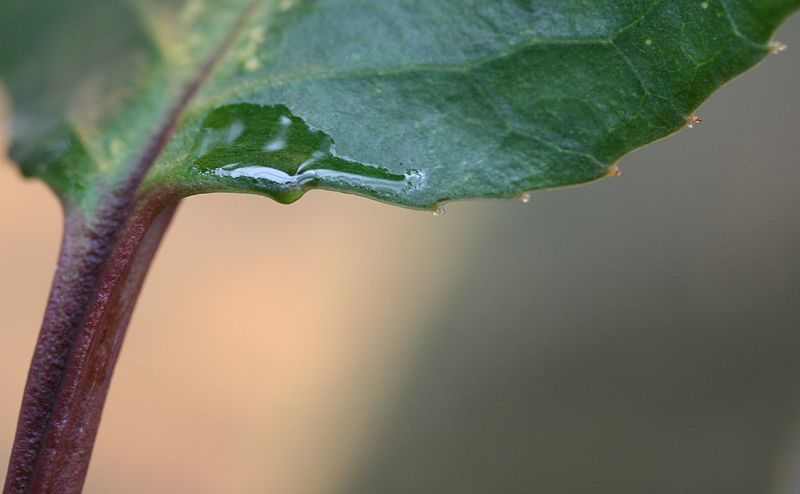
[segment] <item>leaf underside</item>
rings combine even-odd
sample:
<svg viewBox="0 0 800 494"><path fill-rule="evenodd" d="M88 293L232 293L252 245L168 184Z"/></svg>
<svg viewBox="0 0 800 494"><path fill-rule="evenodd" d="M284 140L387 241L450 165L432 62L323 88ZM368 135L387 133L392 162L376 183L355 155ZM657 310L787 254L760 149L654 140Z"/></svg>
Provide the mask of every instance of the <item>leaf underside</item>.
<svg viewBox="0 0 800 494"><path fill-rule="evenodd" d="M172 198L217 191L260 193L290 203L312 188L342 191L415 208L430 208L446 200L480 197L510 198L524 191L581 183L604 177L623 154L682 128L694 109L722 84L757 63L768 53L771 34L800 4L800 0L280 0L269 1L210 0L73 0L58 9L46 0L4 0L0 10L0 76L11 93L15 110L12 155L26 175L42 177L66 203L90 213L100 207L106 194L134 176L140 192L154 191Z"/></svg>

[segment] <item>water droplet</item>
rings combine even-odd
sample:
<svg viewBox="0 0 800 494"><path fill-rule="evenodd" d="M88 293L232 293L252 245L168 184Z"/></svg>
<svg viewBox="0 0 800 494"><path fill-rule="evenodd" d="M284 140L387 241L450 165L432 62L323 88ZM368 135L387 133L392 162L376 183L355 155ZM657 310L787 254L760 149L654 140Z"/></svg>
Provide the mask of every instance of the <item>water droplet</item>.
<svg viewBox="0 0 800 494"><path fill-rule="evenodd" d="M695 127L694 126L702 123L703 119L700 117L696 115L691 115L686 118L686 124L690 129Z"/></svg>
<svg viewBox="0 0 800 494"><path fill-rule="evenodd" d="M251 72L257 70L261 65L260 61L256 58L254 57L250 57L244 62L244 66L245 70Z"/></svg>
<svg viewBox="0 0 800 494"><path fill-rule="evenodd" d="M531 199L531 194L528 192L523 192L516 197L516 199L525 204L529 203Z"/></svg>
<svg viewBox="0 0 800 494"><path fill-rule="evenodd" d="M440 205L436 207L433 211L433 215L439 217L437 216L442 216L446 215L446 211L444 207Z"/></svg>
<svg viewBox="0 0 800 494"><path fill-rule="evenodd" d="M703 1L700 5L702 9L708 9L709 5L710 4L706 1Z"/></svg>
<svg viewBox="0 0 800 494"><path fill-rule="evenodd" d="M617 164L615 164L610 167L609 167L608 171L607 176L612 177L619 177L623 175L622 171Z"/></svg>
<svg viewBox="0 0 800 494"><path fill-rule="evenodd" d="M112 139L109 145L109 151L112 156L121 156L124 151L125 146L122 140L118 139Z"/></svg>
<svg viewBox="0 0 800 494"><path fill-rule="evenodd" d="M653 44L653 40L649 38L645 40L645 45L650 46Z"/></svg>
<svg viewBox="0 0 800 494"><path fill-rule="evenodd" d="M373 195L390 197L409 193L423 186L426 180L425 172L410 170L400 174L380 167L365 165L338 155L332 139L323 132L312 128L282 105L266 106L251 104L235 104L221 107L211 112L204 120L193 149L193 165L198 172L207 177L214 177L207 183L210 188L229 188L230 184L221 184L215 180L236 180L241 188L265 193L282 202L290 202L300 197L308 188L315 187L335 189L357 193L368 192Z"/></svg>
<svg viewBox="0 0 800 494"><path fill-rule="evenodd" d="M263 42L265 37L265 30L264 26L258 26L252 29L251 29L248 35L251 43L257 44Z"/></svg>
<svg viewBox="0 0 800 494"><path fill-rule="evenodd" d="M768 50L770 54L778 54L784 51L788 48L786 44L776 41L771 41L768 45Z"/></svg>

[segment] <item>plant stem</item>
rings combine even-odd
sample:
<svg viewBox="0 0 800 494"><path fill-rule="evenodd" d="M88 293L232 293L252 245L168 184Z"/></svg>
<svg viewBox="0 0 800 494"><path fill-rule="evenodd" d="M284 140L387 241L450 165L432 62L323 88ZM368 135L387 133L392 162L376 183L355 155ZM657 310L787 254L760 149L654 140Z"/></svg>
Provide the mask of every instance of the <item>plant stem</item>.
<svg viewBox="0 0 800 494"><path fill-rule="evenodd" d="M160 125L156 126L137 159L131 163L128 175L116 190L110 190L100 203L96 217L90 218L77 208L65 204L65 230L58 265L44 319L28 376L3 494L39 493L71 494L80 492L83 485L109 384L131 314L151 261L176 208L174 191L163 190L145 197L138 195L142 181L172 136L185 109L241 32L245 23L261 2L252 0L220 45L187 83Z"/></svg>
<svg viewBox="0 0 800 494"><path fill-rule="evenodd" d="M150 264L177 205L163 207L156 202L137 201L138 206L107 207L104 214L89 218L77 208L65 207L65 228L58 265L27 381L4 489L4 494L35 493L79 493L83 485L109 384L131 314Z"/></svg>

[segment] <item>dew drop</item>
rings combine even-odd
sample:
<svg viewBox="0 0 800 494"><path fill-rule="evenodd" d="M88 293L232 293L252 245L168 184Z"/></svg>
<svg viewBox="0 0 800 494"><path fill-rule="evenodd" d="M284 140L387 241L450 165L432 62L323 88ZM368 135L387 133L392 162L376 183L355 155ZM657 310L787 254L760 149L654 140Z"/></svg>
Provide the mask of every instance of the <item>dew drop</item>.
<svg viewBox="0 0 800 494"><path fill-rule="evenodd" d="M193 168L205 177L214 177L209 183L218 188L219 180L234 180L238 187L265 193L283 202L290 202L300 197L305 190L315 187L340 190L386 198L411 194L425 186L426 178L424 171L410 170L395 172L375 165L359 163L337 153L332 138L320 130L312 128L282 105L268 106L249 104L234 104L220 107L212 111L204 120L201 131L195 141L192 153Z"/></svg>
<svg viewBox="0 0 800 494"><path fill-rule="evenodd" d="M446 211L444 207L442 206L437 206L433 211L433 215L438 217L446 215Z"/></svg>
<svg viewBox="0 0 800 494"><path fill-rule="evenodd" d="M528 192L523 192L516 197L519 201L526 204L530 202L531 198L531 194Z"/></svg>
<svg viewBox="0 0 800 494"><path fill-rule="evenodd" d="M109 145L109 149L110 153L114 156L118 156L122 154L124 149L124 144L122 140L118 139L113 139Z"/></svg>
<svg viewBox="0 0 800 494"><path fill-rule="evenodd" d="M617 164L613 164L608 170L607 176L612 177L619 177L623 175L622 171Z"/></svg>
<svg viewBox="0 0 800 494"><path fill-rule="evenodd" d="M703 121L703 119L697 115L691 115L686 118L686 124L690 129L697 125L701 124Z"/></svg>
<svg viewBox="0 0 800 494"><path fill-rule="evenodd" d="M252 72L258 69L261 65L258 59L254 57L249 57L244 63L244 67L246 71L251 72Z"/></svg>
<svg viewBox="0 0 800 494"><path fill-rule="evenodd" d="M778 54L786 50L787 49L787 45L783 43L776 41L771 41L768 45L768 50L770 54Z"/></svg>

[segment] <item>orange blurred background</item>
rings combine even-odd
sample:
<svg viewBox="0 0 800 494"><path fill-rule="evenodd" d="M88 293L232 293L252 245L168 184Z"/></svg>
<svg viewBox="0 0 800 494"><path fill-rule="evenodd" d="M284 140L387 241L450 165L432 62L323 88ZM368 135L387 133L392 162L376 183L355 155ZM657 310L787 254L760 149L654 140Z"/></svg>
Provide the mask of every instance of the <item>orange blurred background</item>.
<svg viewBox="0 0 800 494"><path fill-rule="evenodd" d="M256 492L307 493L330 492L360 460L410 363L410 352L453 279L453 271L466 260L472 242L468 228L483 221L481 212L469 222L445 223L441 217L391 207L354 197L314 192L289 208L255 196L219 195L186 199L159 252L130 327L110 392L86 487L86 492ZM42 184L21 178L6 162L0 169L0 370L0 456L7 459L28 364L53 273L61 232L59 204Z"/></svg>

